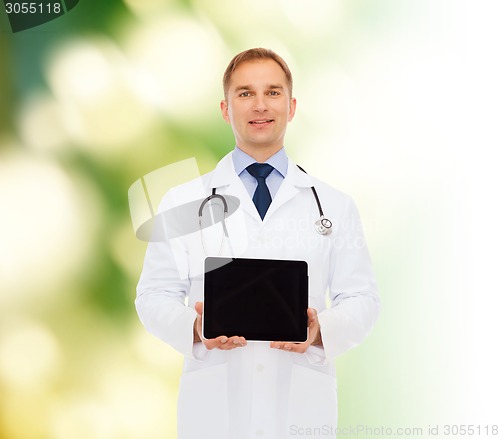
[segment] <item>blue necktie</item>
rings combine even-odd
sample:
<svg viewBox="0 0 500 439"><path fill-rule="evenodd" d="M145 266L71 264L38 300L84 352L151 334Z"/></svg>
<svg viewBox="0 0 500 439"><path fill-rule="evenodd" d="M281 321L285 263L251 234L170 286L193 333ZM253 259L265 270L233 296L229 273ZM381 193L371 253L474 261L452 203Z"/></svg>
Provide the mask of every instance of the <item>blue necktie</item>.
<svg viewBox="0 0 500 439"><path fill-rule="evenodd" d="M274 168L270 165L266 163L254 163L246 168L249 173L255 178L257 179L257 187L253 196L253 201L257 209L262 220L263 220L271 202L271 196L268 188L265 181L268 176Z"/></svg>

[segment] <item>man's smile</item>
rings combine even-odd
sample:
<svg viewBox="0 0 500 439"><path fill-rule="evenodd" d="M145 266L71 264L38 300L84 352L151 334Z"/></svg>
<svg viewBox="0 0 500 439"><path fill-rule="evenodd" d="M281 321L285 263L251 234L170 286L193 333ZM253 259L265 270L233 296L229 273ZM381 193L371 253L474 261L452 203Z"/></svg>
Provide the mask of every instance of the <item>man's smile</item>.
<svg viewBox="0 0 500 439"><path fill-rule="evenodd" d="M272 119L258 119L256 120L251 120L249 123L253 125L262 125L269 124L275 121Z"/></svg>

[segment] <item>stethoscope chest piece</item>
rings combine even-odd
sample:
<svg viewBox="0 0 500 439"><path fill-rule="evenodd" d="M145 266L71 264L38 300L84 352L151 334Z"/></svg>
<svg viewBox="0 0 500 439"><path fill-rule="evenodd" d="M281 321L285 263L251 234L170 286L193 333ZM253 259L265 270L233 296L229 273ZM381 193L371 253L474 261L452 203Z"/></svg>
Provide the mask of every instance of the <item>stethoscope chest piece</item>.
<svg viewBox="0 0 500 439"><path fill-rule="evenodd" d="M315 222L315 227L317 232L322 235L327 235L331 234L332 230L332 222L328 219L323 216L321 216L319 220Z"/></svg>

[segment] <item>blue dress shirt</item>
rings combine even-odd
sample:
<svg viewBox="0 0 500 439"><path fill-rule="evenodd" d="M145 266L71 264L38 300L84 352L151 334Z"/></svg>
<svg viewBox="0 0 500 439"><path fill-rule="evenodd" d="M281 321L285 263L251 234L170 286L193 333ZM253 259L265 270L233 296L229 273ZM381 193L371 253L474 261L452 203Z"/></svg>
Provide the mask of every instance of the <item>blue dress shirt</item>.
<svg viewBox="0 0 500 439"><path fill-rule="evenodd" d="M274 167L274 169L265 180L269 190L273 200L281 184L287 173L288 165L288 158L283 147L265 162ZM237 147L235 147L232 156L234 166L236 174L239 176L250 196L251 199L257 187L257 180L245 169L250 165L257 161Z"/></svg>

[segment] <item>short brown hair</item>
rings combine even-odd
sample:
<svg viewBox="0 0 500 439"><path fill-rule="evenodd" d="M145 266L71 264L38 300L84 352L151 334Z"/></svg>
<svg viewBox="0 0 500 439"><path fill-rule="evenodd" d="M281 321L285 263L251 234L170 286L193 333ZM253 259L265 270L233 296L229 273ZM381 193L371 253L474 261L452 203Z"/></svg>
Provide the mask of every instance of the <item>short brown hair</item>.
<svg viewBox="0 0 500 439"><path fill-rule="evenodd" d="M277 63L282 69L285 74L290 94L292 96L293 81L291 72L287 64L280 56L270 49L258 48L252 48L244 51L238 54L232 59L227 67L223 76L223 83L224 95L226 96L232 74L240 64L251 61L271 59Z"/></svg>

